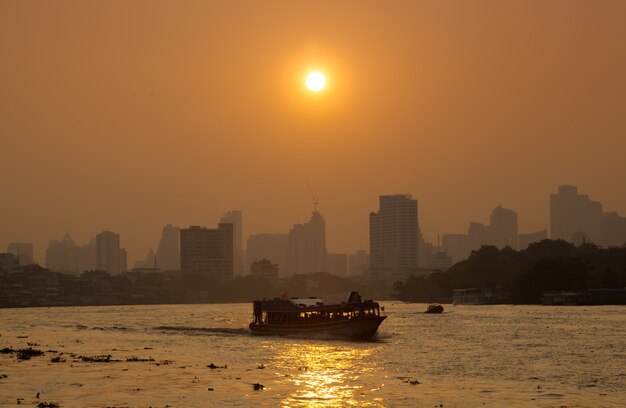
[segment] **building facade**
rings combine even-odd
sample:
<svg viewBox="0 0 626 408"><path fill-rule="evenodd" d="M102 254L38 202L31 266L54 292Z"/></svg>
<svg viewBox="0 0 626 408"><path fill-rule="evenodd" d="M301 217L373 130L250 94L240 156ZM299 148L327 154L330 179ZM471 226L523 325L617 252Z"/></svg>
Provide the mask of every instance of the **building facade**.
<svg viewBox="0 0 626 408"><path fill-rule="evenodd" d="M214 282L224 282L233 278L233 224L229 223L220 223L217 229L210 229L198 226L191 226L188 228L180 230L180 248L181 270L184 273L192 273L205 275Z"/></svg>
<svg viewBox="0 0 626 408"><path fill-rule="evenodd" d="M288 267L287 276L298 274L307 274L319 272L324 272L326 268L326 259L327 253L326 246L325 223L324 219L318 211L314 211L309 222L302 224L295 224L288 234L288 250L287 257Z"/></svg>

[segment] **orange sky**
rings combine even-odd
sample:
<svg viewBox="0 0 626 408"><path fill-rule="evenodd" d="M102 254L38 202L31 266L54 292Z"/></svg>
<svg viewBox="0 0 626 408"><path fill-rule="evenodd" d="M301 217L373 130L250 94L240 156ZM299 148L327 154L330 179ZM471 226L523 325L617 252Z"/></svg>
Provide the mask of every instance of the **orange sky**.
<svg viewBox="0 0 626 408"><path fill-rule="evenodd" d="M338 252L368 248L368 213L377 208L378 195L406 191L419 200L421 225L428 239L436 240L437 233L465 232L469 220L488 222L489 211L499 204L518 211L522 233L548 227L548 195L561 184L574 184L609 209L626 215L626 1L293 2L153 1L0 1L0 138L1 144L0 251L11 241L34 242L40 263L48 241L69 232L81 244L103 229L117 231L129 253L129 266L157 244L163 224L214 226L221 214L230 209L244 210L245 233L286 232L293 223L307 221L313 204L304 179L312 184L327 222L328 250ZM329 87L315 96L304 91L304 74L314 68L327 72Z"/></svg>

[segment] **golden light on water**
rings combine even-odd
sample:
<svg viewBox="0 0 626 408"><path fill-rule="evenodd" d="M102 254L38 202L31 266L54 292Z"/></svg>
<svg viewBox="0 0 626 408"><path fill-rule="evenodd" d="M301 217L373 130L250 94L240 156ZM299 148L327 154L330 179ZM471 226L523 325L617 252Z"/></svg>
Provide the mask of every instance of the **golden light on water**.
<svg viewBox="0 0 626 408"><path fill-rule="evenodd" d="M278 355L275 364L283 369L291 369L293 374L285 378L284 383L296 386L296 391L282 401L282 405L286 407L293 406L333 407L348 406L382 406L382 401L371 394L372 390L364 390L359 384L359 377L376 368L362 362L373 352L370 348L359 349L341 346L321 344L293 344L284 352Z"/></svg>

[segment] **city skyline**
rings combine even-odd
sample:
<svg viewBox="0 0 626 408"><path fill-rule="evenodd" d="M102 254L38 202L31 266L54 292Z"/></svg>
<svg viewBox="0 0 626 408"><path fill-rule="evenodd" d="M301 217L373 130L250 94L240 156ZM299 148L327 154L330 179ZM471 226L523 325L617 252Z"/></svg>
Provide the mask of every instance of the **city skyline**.
<svg viewBox="0 0 626 408"><path fill-rule="evenodd" d="M36 259L41 260L46 242L68 231L82 244L93 234L105 229L118 232L133 261L155 248L163 225L211 225L227 210L237 208L246 213L245 234L284 231L309 217L311 197L304 180L309 180L328 224L328 249L347 252L368 247L366 214L376 206L378 195L409 192L419 200L423 236L433 243L438 233L463 232L467 221L498 205L518 211L521 231L536 231L549 225L545 198L557 185L572 184L604 204L606 210L626 214L626 190L620 188L626 167L621 155L626 149L626 81L624 2L604 2L602 7L586 2L480 2L455 5L402 2L359 7L350 2L318 4L314 9L290 2L248 5L245 12L233 4L207 2L165 3L146 14L141 2L129 4L86 4L60 1L53 4L6 1L0 7L0 52L8 62L0 75L0 138L11 151L0 162L4 190L10 198L0 201L0 247L12 242L35 242ZM316 68L327 73L327 89L313 96L303 85L306 73Z"/></svg>

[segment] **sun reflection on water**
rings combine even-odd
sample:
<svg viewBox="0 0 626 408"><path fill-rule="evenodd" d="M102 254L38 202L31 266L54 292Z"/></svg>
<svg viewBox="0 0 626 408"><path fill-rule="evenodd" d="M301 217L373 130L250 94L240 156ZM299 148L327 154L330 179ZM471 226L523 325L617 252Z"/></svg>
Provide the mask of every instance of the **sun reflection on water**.
<svg viewBox="0 0 626 408"><path fill-rule="evenodd" d="M366 364L364 360L373 352L372 348L355 348L338 345L316 344L292 344L285 348L284 352L277 355L275 365L279 368L292 374L286 377L283 382L291 387L295 386L295 391L281 402L284 407L306 406L315 407L365 406L382 406L381 402L371 395L371 390L364 390L358 378L369 375L375 368L370 363Z"/></svg>

